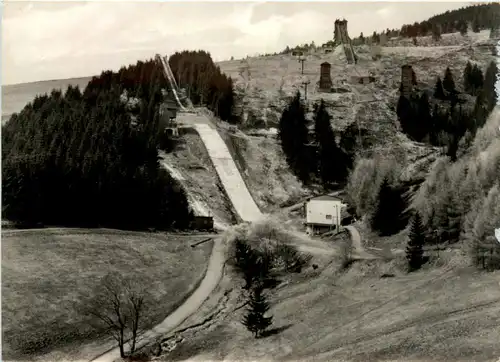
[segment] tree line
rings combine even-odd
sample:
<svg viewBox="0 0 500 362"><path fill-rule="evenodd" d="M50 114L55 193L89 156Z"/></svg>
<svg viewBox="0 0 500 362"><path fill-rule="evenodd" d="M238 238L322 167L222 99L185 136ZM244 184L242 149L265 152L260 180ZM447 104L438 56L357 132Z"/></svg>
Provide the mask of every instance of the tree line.
<svg viewBox="0 0 500 362"><path fill-rule="evenodd" d="M309 122L306 118L306 108L301 98L300 91L295 94L283 111L279 123L278 136L287 162L291 169L303 183L307 184L313 181L319 181L327 188L337 183L343 183L348 175L348 171L352 164L352 149L348 150L341 148L340 144L352 143L352 135L346 132L343 137L343 142L337 143L334 131L331 126L331 118L323 100L314 105L314 114L313 118L314 132L310 135L309 128Z"/></svg>
<svg viewBox="0 0 500 362"><path fill-rule="evenodd" d="M495 89L496 75L498 71L496 63L492 61L487 69L484 77L479 67L468 62L463 72L463 88L466 93L476 97L473 109L464 105L457 89L453 75L450 69L446 68L443 79L438 77L433 93L434 103L432 107L430 98L426 92L419 94L412 94L409 99L401 94L397 106L397 115L401 125L402 131L415 141L429 143L435 146L445 147L447 155L455 160L460 140L466 135L469 140L473 137L478 128L484 125L488 116L497 102ZM444 107L440 105L439 101L444 101Z"/></svg>
<svg viewBox="0 0 500 362"><path fill-rule="evenodd" d="M349 177L346 191L354 213L359 216L366 216L372 229L382 235L393 235L406 227L410 214L414 214L411 225L407 255L410 269L416 269L425 261L422 257L422 246L432 244L455 243L460 240L464 240L470 252L473 263L484 269L500 269L500 248L494 236L494 231L500 219L500 186L499 182L500 168L500 145L498 141L499 114L487 115L487 121L465 142L460 142L458 152L455 160L447 156L439 157L432 165L424 180L402 181L401 174L407 167L394 159L378 157L358 160Z"/></svg>
<svg viewBox="0 0 500 362"><path fill-rule="evenodd" d="M495 3L472 5L455 10L447 11L441 14L436 15L424 21L411 24L405 24L399 29L389 29L378 31L374 31L371 36L362 34L352 39L353 45L365 44L368 37L373 43L380 44L380 37L384 34L387 38L400 37L413 38L416 45L416 37L432 35L435 40L439 40L442 34L457 32L466 35L470 24L472 31L476 33L486 29L495 30L500 27L500 4ZM291 48L287 46L280 54L288 54L291 49L308 49L307 44L300 47ZM321 45L321 47L332 47L336 45L334 40L330 40Z"/></svg>
<svg viewBox="0 0 500 362"><path fill-rule="evenodd" d="M165 84L161 71L154 61L150 60L125 67L116 72L106 71L91 80L83 93L76 87L69 87L64 94L59 90L54 90L49 94L39 95L20 112L13 115L2 130L2 141L3 214L6 219L20 223L91 227L97 226L130 229L142 229L152 227L162 229L188 227L191 217L185 193L177 182L170 177L166 171L160 168L157 149L163 133L158 110L162 98L161 89ZM135 103L123 96L125 91L137 98Z"/></svg>
<svg viewBox="0 0 500 362"><path fill-rule="evenodd" d="M174 53L169 59L169 64L179 86L187 90L187 94L193 103L206 105L215 115L223 120L233 123L239 121L233 114L233 108L235 103L234 88L232 79L221 71L219 66L216 66L209 53L201 50L199 51L186 51Z"/></svg>
<svg viewBox="0 0 500 362"><path fill-rule="evenodd" d="M440 14L434 16L425 21L419 22L412 24L406 24L401 27L400 36L413 38L419 36L426 36L438 32L439 34L446 33L461 32L462 34L467 32L468 24L471 24L473 32L478 32L485 29L496 29L500 24L500 4L497 3L481 4L464 7L456 10L450 11Z"/></svg>

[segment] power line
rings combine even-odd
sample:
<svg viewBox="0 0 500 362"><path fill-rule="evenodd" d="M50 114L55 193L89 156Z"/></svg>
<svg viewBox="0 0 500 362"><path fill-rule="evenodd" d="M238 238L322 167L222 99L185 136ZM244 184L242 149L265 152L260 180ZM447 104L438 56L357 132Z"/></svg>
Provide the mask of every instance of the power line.
<svg viewBox="0 0 500 362"><path fill-rule="evenodd" d="M304 100L307 101L307 92L308 84L310 84L310 80L305 80L307 81L303 81L302 84L304 85L305 91Z"/></svg>
<svg viewBox="0 0 500 362"><path fill-rule="evenodd" d="M298 62L301 62L301 73L303 76L304 72L304 62L307 60L304 58L300 58L299 57Z"/></svg>

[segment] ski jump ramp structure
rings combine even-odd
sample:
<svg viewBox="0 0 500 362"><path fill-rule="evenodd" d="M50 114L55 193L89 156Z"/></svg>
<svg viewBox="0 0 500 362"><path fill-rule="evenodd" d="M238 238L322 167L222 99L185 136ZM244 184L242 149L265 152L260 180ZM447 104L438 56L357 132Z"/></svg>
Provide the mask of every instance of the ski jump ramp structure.
<svg viewBox="0 0 500 362"><path fill-rule="evenodd" d="M215 127L207 116L203 114L199 111L197 112L187 97L179 97L179 89L169 65L167 56L163 57L157 54L155 58L161 66L173 93L176 101L180 107L180 111L177 116L182 124L188 127L192 127L199 135L206 148L220 180L236 212L243 221L250 222L254 222L262 219L263 215L251 195L233 159L227 146Z"/></svg>
<svg viewBox="0 0 500 362"><path fill-rule="evenodd" d="M336 42L341 44L343 48L348 64L352 64L352 63L356 64L357 60L351 41L348 35L347 28L347 20L336 20L335 23L336 35L337 39L335 39Z"/></svg>

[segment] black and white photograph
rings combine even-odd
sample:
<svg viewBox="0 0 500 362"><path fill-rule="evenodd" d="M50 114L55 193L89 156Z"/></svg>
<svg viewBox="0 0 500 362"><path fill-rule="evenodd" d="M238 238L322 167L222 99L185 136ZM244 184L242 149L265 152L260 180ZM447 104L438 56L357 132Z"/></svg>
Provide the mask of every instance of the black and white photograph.
<svg viewBox="0 0 500 362"><path fill-rule="evenodd" d="M500 2L364 1L35 1L5 0L0 4L1 24L1 309L1 361L17 362L251 362L500 362Z"/></svg>

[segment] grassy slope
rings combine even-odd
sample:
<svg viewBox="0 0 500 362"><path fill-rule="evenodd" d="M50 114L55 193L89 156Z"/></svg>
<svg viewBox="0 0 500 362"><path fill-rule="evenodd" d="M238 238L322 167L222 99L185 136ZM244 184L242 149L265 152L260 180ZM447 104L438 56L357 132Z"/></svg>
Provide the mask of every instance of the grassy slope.
<svg viewBox="0 0 500 362"><path fill-rule="evenodd" d="M189 334L170 357L166 354L162 360L181 360L192 357L191 361L224 360L256 360L347 361L427 361L432 360L495 361L500 354L499 340L500 336L500 273L483 274L466 268L426 270L411 274L398 273L392 278L380 278L381 273L388 271L388 266L377 261L356 263L346 273L339 273L333 263L318 276L293 282L273 293L271 298L274 327L284 329L279 333L263 339L255 339L241 326L242 309L229 314L205 330Z"/></svg>
<svg viewBox="0 0 500 362"><path fill-rule="evenodd" d="M215 169L201 140L197 133L189 130L183 133L181 141L173 152L164 155L164 160L172 167L179 172L184 179L181 181L187 192L207 209L215 216L215 220L227 224L235 223L236 217L231 204L225 194Z"/></svg>
<svg viewBox="0 0 500 362"><path fill-rule="evenodd" d="M147 313L147 324L152 325L162 320L192 289L203 274L211 249L211 242L193 249L188 245L201 237L109 231L86 232L82 231L59 231L14 232L5 230L2 234L2 297L3 357L7 359L20 358L24 352L23 359L57 348L70 355L52 355L46 360L66 359L70 356L75 357L73 348L80 350L81 343L95 339L98 335L89 327L89 322L78 308L78 303L83 296L87 296L99 282L98 278L109 272L121 273L149 287L154 299Z"/></svg>
<svg viewBox="0 0 500 362"><path fill-rule="evenodd" d="M341 130L354 122L358 122L360 126L369 130L377 153L388 153L410 157L415 156L413 144L398 132L395 110L401 74L401 66L406 63L412 64L415 70L420 89L433 89L437 76L442 76L447 65L452 70L458 90L462 88L462 74L467 61L476 62L484 71L490 61L495 60L488 47L476 47L473 43L487 39L487 31L480 34L469 34L468 39L456 34L443 36L443 42L452 46L407 47L399 46L382 48L382 59L375 61L371 60L369 46L354 47L361 60L356 66L346 64L345 58L341 49L336 49L333 53L308 55L304 67L304 75L301 74L300 65L294 56L282 55L221 62L220 68L234 79L238 98L243 98L244 109L260 119L267 119L268 125L275 125L286 102L287 98L299 89L299 85L305 77L311 81L307 95L309 107L319 99L324 99L332 118L332 125L335 130ZM347 89L348 93L320 93L315 85L319 80L320 64L325 61L330 62L332 67L331 74L334 86L340 86ZM375 83L365 85L353 84L350 80L350 76L373 74L376 79ZM375 99L378 101L369 103L358 103Z"/></svg>
<svg viewBox="0 0 500 362"><path fill-rule="evenodd" d="M234 134L221 129L219 131L227 145L253 197L261 209L265 212L276 211L282 204L291 203L306 196L307 192L302 185L289 169L282 152L280 144L274 138L270 138L254 136L247 136L240 132Z"/></svg>

